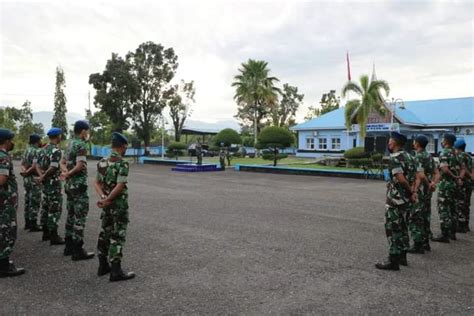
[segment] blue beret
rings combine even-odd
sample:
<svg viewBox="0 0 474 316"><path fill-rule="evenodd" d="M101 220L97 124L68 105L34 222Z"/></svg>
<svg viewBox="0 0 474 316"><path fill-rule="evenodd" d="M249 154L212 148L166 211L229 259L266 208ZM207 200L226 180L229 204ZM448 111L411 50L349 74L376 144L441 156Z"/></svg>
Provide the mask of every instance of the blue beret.
<svg viewBox="0 0 474 316"><path fill-rule="evenodd" d="M443 135L443 138L447 140L451 143L454 144L456 140L456 136L455 135L450 133L447 133Z"/></svg>
<svg viewBox="0 0 474 316"><path fill-rule="evenodd" d="M52 127L52 129L51 127L47 133L48 136L57 136L62 134L62 130L61 129L56 127Z"/></svg>
<svg viewBox="0 0 474 316"><path fill-rule="evenodd" d="M415 142L416 142L422 146L422 147L426 147L426 146L429 142L429 140L427 136L423 135L419 135L415 138Z"/></svg>
<svg viewBox="0 0 474 316"><path fill-rule="evenodd" d="M15 135L11 130L3 128L0 128L0 140L8 140L14 138Z"/></svg>
<svg viewBox="0 0 474 316"><path fill-rule="evenodd" d="M128 139L122 134L117 132L113 132L115 133L112 133L112 141L116 141L122 144L128 144Z"/></svg>
<svg viewBox="0 0 474 316"><path fill-rule="evenodd" d="M41 136L35 133L36 134L31 134L29 137L29 143L32 144L39 142L41 140Z"/></svg>
<svg viewBox="0 0 474 316"><path fill-rule="evenodd" d="M75 131L77 129L84 130L88 130L90 129L90 125L89 124L86 120L79 120L75 122L74 127Z"/></svg>
<svg viewBox="0 0 474 316"><path fill-rule="evenodd" d="M404 145L407 141L407 137L404 135L400 133L396 132L391 132L390 137L391 138L392 138L399 141L404 143Z"/></svg>
<svg viewBox="0 0 474 316"><path fill-rule="evenodd" d="M466 146L466 144L464 140L465 139L457 139L454 144L454 148L459 149L460 149L464 150Z"/></svg>

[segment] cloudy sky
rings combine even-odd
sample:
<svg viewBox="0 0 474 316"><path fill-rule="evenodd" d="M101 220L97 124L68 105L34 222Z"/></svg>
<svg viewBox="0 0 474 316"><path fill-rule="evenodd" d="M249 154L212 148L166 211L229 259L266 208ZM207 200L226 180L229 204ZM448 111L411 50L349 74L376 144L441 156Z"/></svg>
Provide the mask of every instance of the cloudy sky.
<svg viewBox="0 0 474 316"><path fill-rule="evenodd" d="M298 86L305 95L304 105L297 114L301 121L309 106L318 102L322 93L334 89L339 92L347 77L345 54L349 51L353 78L371 72L374 61L378 78L387 80L392 88L391 96L408 100L472 96L474 83L474 62L473 1L276 1L191 1L63 1L1 1L1 20L0 105L20 106L25 99L29 99L35 111L52 109L56 65L64 67L67 83L68 111L82 113L87 106L87 94L95 92L88 84L88 74L102 71L112 52L124 55L144 41L152 41L174 49L179 57L179 67L176 79L195 80L197 89L193 120L211 121L231 119L236 111L231 82L240 64L250 58L267 60L272 74L283 82Z"/></svg>

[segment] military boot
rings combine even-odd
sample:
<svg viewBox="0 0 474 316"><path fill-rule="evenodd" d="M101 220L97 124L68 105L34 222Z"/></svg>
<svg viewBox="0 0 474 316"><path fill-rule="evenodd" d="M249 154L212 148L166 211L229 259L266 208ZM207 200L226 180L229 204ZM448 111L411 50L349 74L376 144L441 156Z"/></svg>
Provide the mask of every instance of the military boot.
<svg viewBox="0 0 474 316"><path fill-rule="evenodd" d="M132 279L136 276L133 272L124 272L121 267L121 262L118 260L116 260L112 262L111 267L110 276L109 280L112 282L118 281L122 281Z"/></svg>
<svg viewBox="0 0 474 316"><path fill-rule="evenodd" d="M466 227L466 223L462 222L461 221L458 225L458 226L456 230L457 233L467 233Z"/></svg>
<svg viewBox="0 0 474 316"><path fill-rule="evenodd" d="M469 225L469 221L466 221L465 228L466 232L470 232L471 231Z"/></svg>
<svg viewBox="0 0 474 316"><path fill-rule="evenodd" d="M407 251L402 251L402 252L399 258L399 264L404 266L408 266L407 257Z"/></svg>
<svg viewBox="0 0 474 316"><path fill-rule="evenodd" d="M64 239L59 236L57 232L57 230L50 232L50 245L64 245L65 243Z"/></svg>
<svg viewBox="0 0 474 316"><path fill-rule="evenodd" d="M457 228L455 227L453 227L450 232L449 237L452 240L457 240L456 235Z"/></svg>
<svg viewBox="0 0 474 316"><path fill-rule="evenodd" d="M91 259L96 255L92 252L87 252L83 247L83 243L82 241L80 242L75 242L73 243L73 247L72 260L75 261L87 260Z"/></svg>
<svg viewBox="0 0 474 316"><path fill-rule="evenodd" d="M423 244L423 249L426 251L431 251L431 248L428 240L426 240Z"/></svg>
<svg viewBox="0 0 474 316"><path fill-rule="evenodd" d="M31 229L32 222L29 220L25 220L25 223L24 230L28 230Z"/></svg>
<svg viewBox="0 0 474 316"><path fill-rule="evenodd" d="M98 256L99 260L99 266L97 275L100 276L106 275L106 274L110 273L111 269L110 265L106 256L100 255Z"/></svg>
<svg viewBox="0 0 474 316"><path fill-rule="evenodd" d="M390 255L388 258L388 260L382 263L379 263L375 264L375 266L376 268L382 270L389 270L398 271L400 270L399 263L399 256L394 255Z"/></svg>
<svg viewBox="0 0 474 316"><path fill-rule="evenodd" d="M0 278L11 277L17 276L21 275L25 273L25 269L23 268L16 268L12 262L11 263L8 257L6 258L0 259Z"/></svg>
<svg viewBox="0 0 474 316"><path fill-rule="evenodd" d="M449 236L449 232L448 234L447 230L442 230L442 232L439 236L435 237L434 236L431 240L435 242L448 243L450 242Z"/></svg>
<svg viewBox="0 0 474 316"><path fill-rule="evenodd" d="M413 246L408 249L407 252L413 254L424 254L424 244L420 242L415 242Z"/></svg>
<svg viewBox="0 0 474 316"><path fill-rule="evenodd" d="M36 221L31 221L30 224L29 232L40 232L42 231L42 227L37 224Z"/></svg>
<svg viewBox="0 0 474 316"><path fill-rule="evenodd" d="M63 253L64 256L71 256L73 253L73 241L71 236L67 236L66 238L65 236L65 247Z"/></svg>
<svg viewBox="0 0 474 316"><path fill-rule="evenodd" d="M42 241L49 241L51 236L49 231L46 225L43 225L42 229L43 233L42 237Z"/></svg>

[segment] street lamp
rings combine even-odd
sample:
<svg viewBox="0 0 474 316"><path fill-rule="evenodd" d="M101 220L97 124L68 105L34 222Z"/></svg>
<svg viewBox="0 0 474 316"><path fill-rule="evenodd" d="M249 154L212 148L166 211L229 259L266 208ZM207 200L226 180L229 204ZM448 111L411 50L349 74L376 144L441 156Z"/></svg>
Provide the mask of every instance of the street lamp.
<svg viewBox="0 0 474 316"><path fill-rule="evenodd" d="M393 126L394 116L397 104L398 104L399 108L401 109L405 109L404 101L400 98L395 99L395 98L390 99L386 99L384 104L388 104L390 108L391 114L391 119L390 123L391 123L390 129L391 131L393 130Z"/></svg>

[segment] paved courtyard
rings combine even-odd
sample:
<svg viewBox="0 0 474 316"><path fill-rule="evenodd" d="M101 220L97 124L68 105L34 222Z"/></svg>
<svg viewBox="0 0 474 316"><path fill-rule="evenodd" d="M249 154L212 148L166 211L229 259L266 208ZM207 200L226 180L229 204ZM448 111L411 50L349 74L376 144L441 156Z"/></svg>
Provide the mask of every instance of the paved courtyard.
<svg viewBox="0 0 474 316"><path fill-rule="evenodd" d="M170 167L133 165L129 179L131 216L123 266L138 273L134 280L121 283L109 283L107 277L96 277L97 261L75 262L62 256L63 248L40 242L41 234L23 232L22 203L19 214L19 236L13 259L28 270L23 277L0 280L0 314L94 314L98 313L137 314L180 314L184 313L243 314L466 314L474 314L474 233L458 235L459 240L450 244L433 244L433 251L425 255L410 255L408 268L402 267L401 272L385 272L374 269L374 263L387 255L387 248L383 226L384 182L330 178L248 173L231 171L201 174L172 173ZM86 230L86 248L94 251L99 230L99 210L95 207L96 195L91 189L91 208ZM433 232L439 233L437 211L434 207ZM63 234L65 212L60 229ZM91 182L95 174L91 168Z"/></svg>

